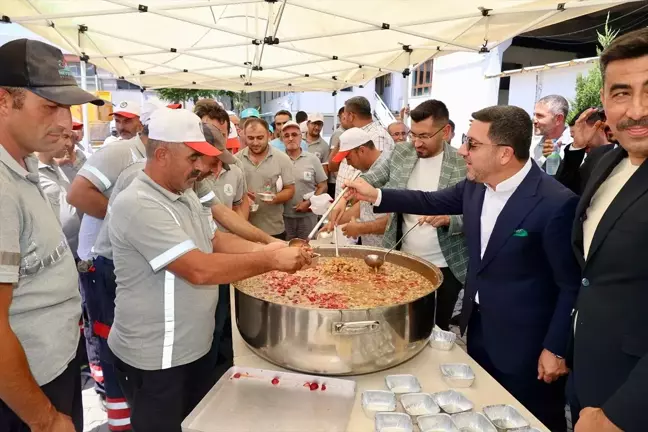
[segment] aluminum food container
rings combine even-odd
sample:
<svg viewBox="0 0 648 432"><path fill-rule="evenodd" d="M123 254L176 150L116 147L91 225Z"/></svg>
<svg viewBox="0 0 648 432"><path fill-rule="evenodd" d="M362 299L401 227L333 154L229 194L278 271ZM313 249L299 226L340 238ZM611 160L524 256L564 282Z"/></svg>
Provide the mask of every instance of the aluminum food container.
<svg viewBox="0 0 648 432"><path fill-rule="evenodd" d="M452 416L452 418L458 428L463 432L497 432L497 430L489 420L482 413L474 412L467 412L458 414Z"/></svg>
<svg viewBox="0 0 648 432"><path fill-rule="evenodd" d="M401 375L389 375L385 377L385 382L388 389L394 393L398 394L409 393L418 393L422 390L420 384L415 376L407 374L403 374Z"/></svg>
<svg viewBox="0 0 648 432"><path fill-rule="evenodd" d="M396 409L396 397L394 393L390 391L378 390L369 390L363 392L361 398L362 409L367 417L373 419L374 419L377 412L394 412Z"/></svg>
<svg viewBox="0 0 648 432"><path fill-rule="evenodd" d="M451 414L456 414L473 410L474 404L463 395L463 394L454 390L449 390L447 391L435 393L431 395L436 404L446 413Z"/></svg>
<svg viewBox="0 0 648 432"><path fill-rule="evenodd" d="M274 303L253 297L237 289L237 284L233 282L235 301L235 318L238 329L243 339L255 354L283 368L320 375L355 375L374 372L387 369L409 360L425 348L434 327L435 291L408 303L365 309L319 309ZM444 278L437 267L426 261L395 250L386 257L388 262L403 266L422 275L438 289ZM382 248L359 246L339 246L340 256L360 258L372 253L384 255L387 250ZM335 245L318 246L315 251L326 257L335 256Z"/></svg>
<svg viewBox="0 0 648 432"><path fill-rule="evenodd" d="M542 432L538 429L536 428L532 428L531 427L527 428L517 429L513 430L516 432Z"/></svg>
<svg viewBox="0 0 648 432"><path fill-rule="evenodd" d="M375 432L413 432L413 424L409 415L401 413L387 413L381 412L376 414L375 421Z"/></svg>
<svg viewBox="0 0 648 432"><path fill-rule="evenodd" d="M451 350L455 343L456 339L456 334L450 331L445 331L439 328L435 327L432 333L430 340L430 346L436 349L440 350L447 351Z"/></svg>
<svg viewBox="0 0 648 432"><path fill-rule="evenodd" d="M430 415L418 417L417 421L419 428L421 432L460 432L450 416L446 414L437 414L435 415Z"/></svg>
<svg viewBox="0 0 648 432"><path fill-rule="evenodd" d="M513 429L527 428L530 426L527 420L513 407L509 405L492 405L483 408L483 411L486 416L499 431L505 431Z"/></svg>
<svg viewBox="0 0 648 432"><path fill-rule="evenodd" d="M474 373L469 365L458 363L453 364L442 364L440 367L441 372L447 384L452 387L461 388L469 387L473 384L475 377Z"/></svg>
<svg viewBox="0 0 648 432"><path fill-rule="evenodd" d="M411 393L407 394L403 394L400 399L402 405L407 414L411 416L416 416L431 415L440 413L440 409L436 403L435 403L430 394L424 393Z"/></svg>

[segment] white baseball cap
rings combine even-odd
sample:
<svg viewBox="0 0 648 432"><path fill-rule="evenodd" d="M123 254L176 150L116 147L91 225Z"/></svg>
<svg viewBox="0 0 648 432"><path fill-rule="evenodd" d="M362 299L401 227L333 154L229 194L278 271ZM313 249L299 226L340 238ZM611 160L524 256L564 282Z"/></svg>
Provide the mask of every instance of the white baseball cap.
<svg viewBox="0 0 648 432"><path fill-rule="evenodd" d="M122 101L117 104L114 108L112 115L120 115L127 118L131 118L140 117L141 113L141 109L140 104L134 101L129 101L125 100L127 101Z"/></svg>
<svg viewBox="0 0 648 432"><path fill-rule="evenodd" d="M324 117L322 113L310 113L308 117L308 121L311 122L324 122Z"/></svg>
<svg viewBox="0 0 648 432"><path fill-rule="evenodd" d="M338 163L346 158L350 151L363 145L372 140L370 136L363 129L357 128L350 128L340 135L340 147L338 152L332 161Z"/></svg>
<svg viewBox="0 0 648 432"><path fill-rule="evenodd" d="M151 116L149 123L149 139L175 143L183 143L194 150L204 155L211 156L219 156L221 153L217 148L207 142L203 132L201 119L197 115L190 111L185 109L171 109L163 108L155 111Z"/></svg>
<svg viewBox="0 0 648 432"><path fill-rule="evenodd" d="M151 100L147 100L144 104L141 109L140 120L143 125L147 125L150 121L152 114L159 109L162 108L169 109L161 102L153 99Z"/></svg>
<svg viewBox="0 0 648 432"><path fill-rule="evenodd" d="M286 128L291 127L296 127L297 129L301 129L300 128L299 124L292 120L290 120L284 124L282 128L282 133Z"/></svg>

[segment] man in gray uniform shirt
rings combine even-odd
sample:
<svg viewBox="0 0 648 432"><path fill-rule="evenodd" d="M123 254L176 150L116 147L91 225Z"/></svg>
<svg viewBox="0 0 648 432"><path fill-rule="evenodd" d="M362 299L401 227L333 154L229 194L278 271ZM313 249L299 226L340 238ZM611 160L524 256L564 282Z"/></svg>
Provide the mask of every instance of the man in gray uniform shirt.
<svg viewBox="0 0 648 432"><path fill-rule="evenodd" d="M45 194L39 186L38 160L30 154L34 152L50 152L56 149L63 134L70 132L72 125L70 106L91 102L100 106L104 102L79 88L59 49L38 41L19 39L0 46L0 176L0 430L4 432L81 432L83 428L79 364L76 358L80 335L79 324L81 305L73 256L56 217Z"/></svg>
<svg viewBox="0 0 648 432"><path fill-rule="evenodd" d="M149 126L146 168L116 199L111 208L109 225L117 282L114 322L107 342L115 356L115 367L120 384L132 410L131 423L136 431L181 431L180 423L204 396L214 382L209 376L213 368L207 355L212 345L215 311L218 298L218 284L239 280L273 270L296 271L311 262L312 254L305 249L286 247L282 244L260 245L242 239L234 235L217 231L211 212L203 207L191 187L205 167L204 156L217 156L220 152L205 141L200 119L190 111L161 109L153 113Z"/></svg>

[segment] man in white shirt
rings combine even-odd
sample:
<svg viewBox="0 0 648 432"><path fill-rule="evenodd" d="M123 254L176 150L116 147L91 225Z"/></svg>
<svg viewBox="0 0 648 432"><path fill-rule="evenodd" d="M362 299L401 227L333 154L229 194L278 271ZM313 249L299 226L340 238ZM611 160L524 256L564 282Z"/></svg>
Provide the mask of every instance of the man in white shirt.
<svg viewBox="0 0 648 432"><path fill-rule="evenodd" d="M540 99L535 105L533 123L534 121L534 135L531 146L532 157L537 162L539 166L543 166L547 156L552 153L555 145L558 145L562 159L565 147L573 142L569 128L566 124L566 120L569 110L569 105L567 101L564 97L557 95L549 95Z"/></svg>
<svg viewBox="0 0 648 432"><path fill-rule="evenodd" d="M375 189L362 179L346 183L354 189L349 195L375 204L377 212L399 212L425 215L464 214L464 230L468 243L469 261L461 323L462 331L469 327L468 352L477 362L552 431L566 431L564 386L567 369L564 358L567 351L571 314L580 285L580 270L571 249L570 235L577 199L574 194L545 173L529 159L529 149L532 123L529 115L521 108L510 106L494 106L473 113L473 121L459 153L467 162L467 179L450 188L435 192Z"/></svg>

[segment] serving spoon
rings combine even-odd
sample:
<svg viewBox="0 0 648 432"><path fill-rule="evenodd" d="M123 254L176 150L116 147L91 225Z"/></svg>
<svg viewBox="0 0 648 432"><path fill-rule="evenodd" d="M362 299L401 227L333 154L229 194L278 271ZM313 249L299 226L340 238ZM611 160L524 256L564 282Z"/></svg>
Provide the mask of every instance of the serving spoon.
<svg viewBox="0 0 648 432"><path fill-rule="evenodd" d="M364 261L368 266L372 268L377 272L381 266L385 263L387 255L393 251L404 239L409 233L421 224L420 222L412 227L400 238L396 244L385 253L382 257L377 254L369 254L364 257Z"/></svg>

